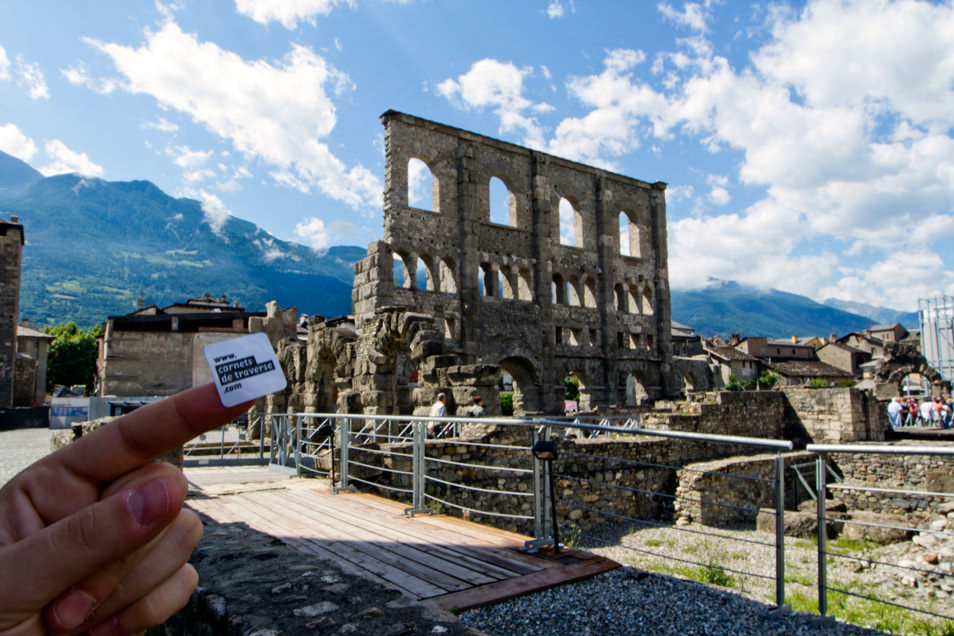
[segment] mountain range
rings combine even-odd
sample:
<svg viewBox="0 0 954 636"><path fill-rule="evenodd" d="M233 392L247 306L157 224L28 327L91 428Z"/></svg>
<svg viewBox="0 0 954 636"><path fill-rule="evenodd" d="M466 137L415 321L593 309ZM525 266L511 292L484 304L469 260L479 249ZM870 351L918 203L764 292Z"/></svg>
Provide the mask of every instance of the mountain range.
<svg viewBox="0 0 954 636"><path fill-rule="evenodd" d="M259 311L272 299L282 307L297 306L302 313L332 316L350 314L354 263L365 255L365 248L338 245L321 254L300 244L281 240L248 221L208 211L197 200L171 197L148 181L113 182L71 174L45 177L22 161L0 151L0 216L17 215L25 231L21 285L20 315L44 326L70 320L87 329L109 316L134 312L138 298L162 306L210 293L215 296L225 295L251 311ZM910 329L917 327L917 315L830 299L823 305L802 296L776 290L762 290L728 281L714 281L703 290L672 292L672 320L693 327L702 336L738 334L777 337L838 334L861 330L874 323L900 322Z"/></svg>

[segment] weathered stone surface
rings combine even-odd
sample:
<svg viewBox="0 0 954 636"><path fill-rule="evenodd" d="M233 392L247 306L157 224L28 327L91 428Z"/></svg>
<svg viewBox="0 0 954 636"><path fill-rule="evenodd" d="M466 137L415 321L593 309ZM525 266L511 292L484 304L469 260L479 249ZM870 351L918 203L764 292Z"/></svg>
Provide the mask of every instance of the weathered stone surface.
<svg viewBox="0 0 954 636"><path fill-rule="evenodd" d="M851 511L849 522L845 524L843 533L846 538L884 544L901 542L910 538L912 533L900 527L907 525L902 517L862 511Z"/></svg>

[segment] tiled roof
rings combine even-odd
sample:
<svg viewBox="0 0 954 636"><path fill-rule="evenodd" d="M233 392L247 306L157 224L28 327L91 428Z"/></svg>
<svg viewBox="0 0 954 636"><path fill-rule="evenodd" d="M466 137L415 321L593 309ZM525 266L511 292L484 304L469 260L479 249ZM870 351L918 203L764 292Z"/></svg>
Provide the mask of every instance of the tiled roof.
<svg viewBox="0 0 954 636"><path fill-rule="evenodd" d="M730 346L722 346L709 344L704 346L705 350L724 360L751 361L758 361L756 358L740 350Z"/></svg>
<svg viewBox="0 0 954 636"><path fill-rule="evenodd" d="M852 374L848 372L823 362L815 360L790 360L792 361L774 362L766 364L771 368L780 374L787 377L834 377L853 378Z"/></svg>

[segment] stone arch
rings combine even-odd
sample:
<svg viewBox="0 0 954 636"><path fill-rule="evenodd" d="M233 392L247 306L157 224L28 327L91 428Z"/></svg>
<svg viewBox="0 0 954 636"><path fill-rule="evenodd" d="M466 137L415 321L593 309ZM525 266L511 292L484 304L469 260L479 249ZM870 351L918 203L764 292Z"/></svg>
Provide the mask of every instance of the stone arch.
<svg viewBox="0 0 954 636"><path fill-rule="evenodd" d="M408 190L407 195L408 207L413 207L425 211L440 212L439 195L439 180L426 160L418 156L411 156L408 161L407 172Z"/></svg>
<svg viewBox="0 0 954 636"><path fill-rule="evenodd" d="M451 294L457 294L456 275L455 277L456 266L455 261L448 256L440 260L438 282L439 280L439 291Z"/></svg>
<svg viewBox="0 0 954 636"><path fill-rule="evenodd" d="M641 300L641 313L645 315L651 315L654 313L653 298L653 288L647 285L642 291Z"/></svg>
<svg viewBox="0 0 954 636"><path fill-rule="evenodd" d="M559 244L564 245L582 248L584 246L583 227L583 221L578 204L568 197L564 196L560 198L557 207L558 230Z"/></svg>
<svg viewBox="0 0 954 636"><path fill-rule="evenodd" d="M439 273L432 256L426 254L418 257L417 264L416 281L416 288L429 291L435 291L439 289Z"/></svg>
<svg viewBox="0 0 954 636"><path fill-rule="evenodd" d="M885 346L884 354L875 369L874 376L876 381L891 384L897 387L898 395L902 395L904 379L911 374L917 374L923 377L930 383L932 396L938 396L951 391L951 384L943 378L939 372L928 364L926 359L916 346L905 343L890 343Z"/></svg>
<svg viewBox="0 0 954 636"><path fill-rule="evenodd" d="M635 219L635 215L631 210L620 210L618 217L619 221L619 232L620 254L637 258L642 258L641 235L641 231Z"/></svg>
<svg viewBox="0 0 954 636"><path fill-rule="evenodd" d="M529 301L533 300L533 292L532 273L529 268L520 268L518 272L517 289L516 297L520 300Z"/></svg>
<svg viewBox="0 0 954 636"><path fill-rule="evenodd" d="M486 220L495 224L513 227L517 227L516 200L510 186L504 177L493 175L489 178L488 189L488 208Z"/></svg>
<svg viewBox="0 0 954 636"><path fill-rule="evenodd" d="M593 277L588 277L583 284L583 307L596 308L597 306L597 298L596 283Z"/></svg>
<svg viewBox="0 0 954 636"><path fill-rule="evenodd" d="M645 386L645 380L643 374L638 371L622 372L621 385L625 388L624 401L627 406L640 406L649 400L650 396Z"/></svg>
<svg viewBox="0 0 954 636"><path fill-rule="evenodd" d="M393 264L394 282L396 288L412 289L416 288L416 283L415 279L416 273L416 259L412 259L411 255L404 251L392 251Z"/></svg>
<svg viewBox="0 0 954 636"><path fill-rule="evenodd" d="M616 304L617 313L623 314L628 313L629 301L627 292L622 284L617 284L614 288L614 293Z"/></svg>
<svg viewBox="0 0 954 636"><path fill-rule="evenodd" d="M498 296L503 299L507 299L512 300L517 298L517 289L515 283L515 273L509 265L501 265L499 269L499 291Z"/></svg>
<svg viewBox="0 0 954 636"><path fill-rule="evenodd" d="M591 410L594 405L589 388L589 383L585 369L581 367L579 368L575 367L565 372L563 377L566 378L572 376L576 377L579 381L578 410L581 412Z"/></svg>
<svg viewBox="0 0 954 636"><path fill-rule="evenodd" d="M511 356L500 361L497 366L509 373L513 380L513 393L514 415L520 415L530 412L540 412L542 404L539 385L537 379L538 375L532 363L528 360L520 356Z"/></svg>
<svg viewBox="0 0 954 636"><path fill-rule="evenodd" d="M581 284L579 278L572 274L567 280L567 304L574 306L583 306L583 296L581 290Z"/></svg>
<svg viewBox="0 0 954 636"><path fill-rule="evenodd" d="M567 294L567 285L560 273L555 272L552 279L551 294L551 302L554 304L564 305L568 303Z"/></svg>

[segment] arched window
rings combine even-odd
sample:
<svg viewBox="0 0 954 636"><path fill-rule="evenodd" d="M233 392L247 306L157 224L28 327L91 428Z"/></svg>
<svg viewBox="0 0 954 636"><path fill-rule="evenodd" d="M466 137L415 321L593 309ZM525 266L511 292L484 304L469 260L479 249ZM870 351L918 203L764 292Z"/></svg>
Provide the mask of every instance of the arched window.
<svg viewBox="0 0 954 636"><path fill-rule="evenodd" d="M514 282L514 274L509 266L501 266L499 270L499 297L503 299L514 299L516 298Z"/></svg>
<svg viewBox="0 0 954 636"><path fill-rule="evenodd" d="M654 311L653 306L653 290L648 286L643 290L642 299L642 313L645 315L652 315Z"/></svg>
<svg viewBox="0 0 954 636"><path fill-rule="evenodd" d="M518 299L529 301L533 299L532 286L532 278L531 271L526 268L519 269L519 276L517 294Z"/></svg>
<svg viewBox="0 0 954 636"><path fill-rule="evenodd" d="M642 298L638 288L634 285L629 285L628 292L629 306L633 313L642 313Z"/></svg>
<svg viewBox="0 0 954 636"><path fill-rule="evenodd" d="M583 247L582 232L582 221L579 214L569 200L565 198L561 198L559 204L559 224L560 244L565 245L579 247Z"/></svg>
<svg viewBox="0 0 954 636"><path fill-rule="evenodd" d="M551 290L551 302L554 304L567 304L567 286L562 277L559 273L553 273L553 280Z"/></svg>
<svg viewBox="0 0 954 636"><path fill-rule="evenodd" d="M640 230L637 224L633 220L629 212L622 210L619 214L619 228L620 254L636 257L641 257L641 249Z"/></svg>
<svg viewBox="0 0 954 636"><path fill-rule="evenodd" d="M497 297L499 293L499 285L497 275L497 271L493 264L489 263L481 263L478 275L478 288L480 295L488 297Z"/></svg>
<svg viewBox="0 0 954 636"><path fill-rule="evenodd" d="M439 211L439 203L437 183L428 165L423 161L417 158L411 158L408 163L408 206L435 212Z"/></svg>
<svg viewBox="0 0 954 636"><path fill-rule="evenodd" d="M583 305L589 308L593 308L597 307L596 294L596 284L594 278L587 278L584 284L583 293Z"/></svg>
<svg viewBox="0 0 954 636"><path fill-rule="evenodd" d="M455 274L455 264L451 259L447 258L440 261L440 273L439 277L440 291L445 293L456 294L457 290Z"/></svg>
<svg viewBox="0 0 954 636"><path fill-rule="evenodd" d="M582 297L580 291L580 280L575 276L571 276L567 282L567 304L574 306L582 306Z"/></svg>
<svg viewBox="0 0 954 636"><path fill-rule="evenodd" d="M431 267L430 258L419 257L417 262L416 283L416 288L421 290L434 291L437 289L435 282L435 277Z"/></svg>
<svg viewBox="0 0 954 636"><path fill-rule="evenodd" d="M399 287L412 290L415 286L414 281L415 276L414 267L417 261L411 261L406 254L395 252L393 255L393 270L395 287Z"/></svg>
<svg viewBox="0 0 954 636"><path fill-rule="evenodd" d="M513 227L516 226L515 212L515 201L513 196L503 181L497 177L491 177L489 185L489 221L496 224L505 225Z"/></svg>

